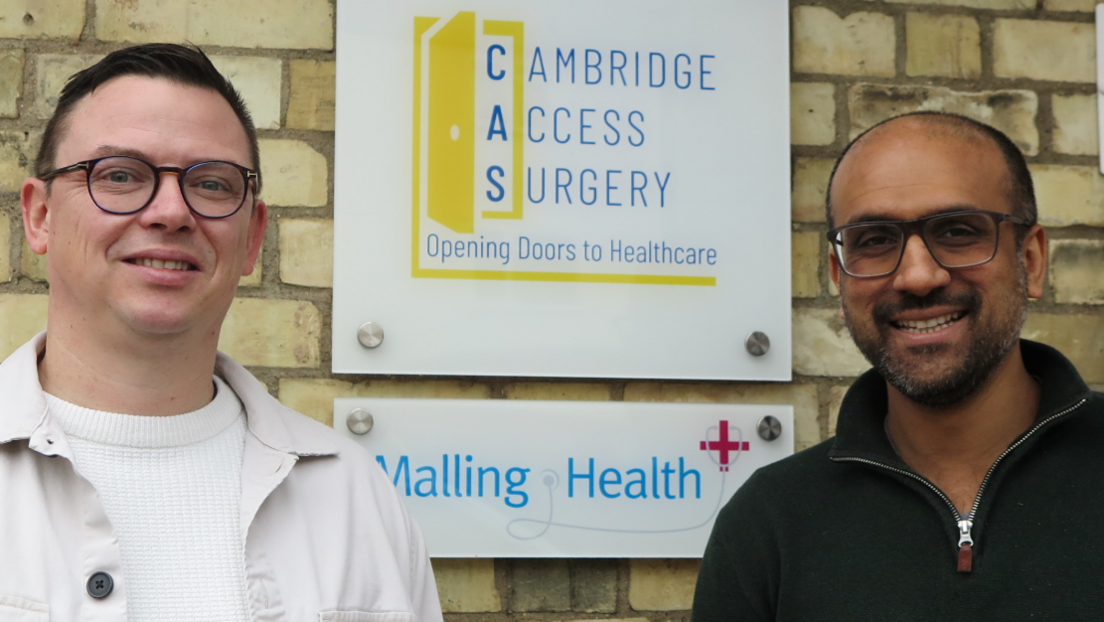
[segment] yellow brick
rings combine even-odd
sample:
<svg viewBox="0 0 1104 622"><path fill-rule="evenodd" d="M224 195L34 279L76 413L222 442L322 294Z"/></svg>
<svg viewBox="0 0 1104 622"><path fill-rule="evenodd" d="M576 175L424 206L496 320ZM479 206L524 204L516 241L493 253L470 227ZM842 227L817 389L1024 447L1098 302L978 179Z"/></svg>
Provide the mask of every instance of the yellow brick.
<svg viewBox="0 0 1104 622"><path fill-rule="evenodd" d="M280 268L280 280L285 283L316 287L333 287L333 242L334 232L332 220L301 219L282 219L279 224Z"/></svg>
<svg viewBox="0 0 1104 622"><path fill-rule="evenodd" d="M907 54L906 73L910 76L935 76L961 78L975 78L981 75L981 50L979 25L973 17L959 15L937 15L926 13L908 13L906 23Z"/></svg>
<svg viewBox="0 0 1104 622"><path fill-rule="evenodd" d="M1053 145L1056 152L1074 155L1097 155L1099 151L1098 114L1097 95L1052 95L1052 107L1056 123L1053 134Z"/></svg>
<svg viewBox="0 0 1104 622"><path fill-rule="evenodd" d="M509 399L536 400L587 401L610 401L610 389L608 385L596 383L582 383L518 382L509 384L504 387L505 397Z"/></svg>
<svg viewBox="0 0 1104 622"><path fill-rule="evenodd" d="M40 331L45 330L47 321L48 295L6 294L0 294L0 325L3 329L0 333L0 360L6 358L19 347Z"/></svg>
<svg viewBox="0 0 1104 622"><path fill-rule="evenodd" d="M1104 316L1037 314L1031 313L1028 318L1022 337L1042 342L1058 349L1071 360L1087 383L1104 383Z"/></svg>
<svg viewBox="0 0 1104 622"><path fill-rule="evenodd" d="M57 104L57 100L65 84L72 75L98 62L104 56L100 55L69 55L41 54L36 57L35 80L35 100L32 108L36 116L41 119L45 119L51 116Z"/></svg>
<svg viewBox="0 0 1104 622"><path fill-rule="evenodd" d="M1038 98L1034 92L1026 90L1011 90L968 92L954 91L946 87L860 84L852 87L848 95L851 120L851 139L855 138L863 131L888 118L913 111L941 111L961 114L993 126L1007 134L1020 149L1029 155L1038 154L1039 136L1035 122L1038 108Z"/></svg>
<svg viewBox="0 0 1104 622"><path fill-rule="evenodd" d="M800 6L793 10L793 64L795 72L891 77L895 75L895 30L893 17L886 15L867 12L855 12L843 19L826 7Z"/></svg>
<svg viewBox="0 0 1104 622"><path fill-rule="evenodd" d="M257 129L280 129L280 115L282 76L282 62L277 59L257 57L229 56L212 56L211 61L215 66L234 86L242 96Z"/></svg>
<svg viewBox="0 0 1104 622"><path fill-rule="evenodd" d="M263 251L263 243L262 247L254 266L254 270L250 275L241 277L239 281L239 287L256 287L262 285L263 269L262 261Z"/></svg>
<svg viewBox="0 0 1104 622"><path fill-rule="evenodd" d="M6 282L11 280L12 274L12 266L10 260L11 234L11 220L5 215L0 212L0 282Z"/></svg>
<svg viewBox="0 0 1104 622"><path fill-rule="evenodd" d="M821 234L817 232L792 233L792 296L796 298L816 298L820 293L819 263L820 259L820 244Z"/></svg>
<svg viewBox="0 0 1104 622"><path fill-rule="evenodd" d="M279 385L279 399L286 406L329 425L333 426L333 400L337 397L386 397L448 399L489 399L491 389L485 385L462 381L410 381L374 380L355 383L330 379L281 379Z"/></svg>
<svg viewBox="0 0 1104 622"><path fill-rule="evenodd" d="M1026 78L1039 80L1090 83L1096 81L1095 48L1095 30L1093 24L1035 20L997 19L993 27L993 72L999 78Z"/></svg>
<svg viewBox="0 0 1104 622"><path fill-rule="evenodd" d="M812 384L754 383L735 384L631 382L625 388L624 401L684 403L780 404L793 406L795 419L795 450L799 451L822 441L818 419L819 407L816 387Z"/></svg>
<svg viewBox="0 0 1104 622"><path fill-rule="evenodd" d="M1104 279L1099 278L1104 267L1104 240L1051 240L1050 245L1049 279L1055 293L1055 301L1059 303L1084 304L1104 304Z"/></svg>
<svg viewBox="0 0 1104 622"><path fill-rule="evenodd" d="M1047 226L1064 226L1079 225L1104 226L1104 181L1096 167L1088 166L1042 165L1030 165L1035 187L1040 222Z"/></svg>
<svg viewBox="0 0 1104 622"><path fill-rule="evenodd" d="M439 558L431 560L442 610L446 613L495 612L502 611L502 601L495 584L494 559L445 559Z"/></svg>
<svg viewBox="0 0 1104 622"><path fill-rule="evenodd" d="M318 207L326 205L327 201L328 172L326 158L305 142L295 140L277 139L264 139L259 141L261 154L263 182L262 197L268 204L278 206L297 206Z"/></svg>
<svg viewBox="0 0 1104 622"><path fill-rule="evenodd" d="M843 320L839 318L835 309L794 309L793 314L793 352L794 370L797 374L816 376L840 376L845 377L856 376L867 370L870 366L854 344Z"/></svg>
<svg viewBox="0 0 1104 622"><path fill-rule="evenodd" d="M850 386L833 386L830 390L829 416L828 425L828 436L832 437L836 435L839 415L842 403L846 393Z"/></svg>
<svg viewBox="0 0 1104 622"><path fill-rule="evenodd" d="M198 0L124 1L97 1L95 21L97 39L104 41L123 41L137 43L168 41L187 41L195 44L251 48L308 49L332 50L334 41L333 22L334 3L330 0ZM83 16L83 1L80 10Z"/></svg>
<svg viewBox="0 0 1104 622"><path fill-rule="evenodd" d="M310 302L290 300L274 300L251 298L239 298L234 300L222 328L219 348L242 365L248 366L300 368L305 367L316 367L320 364L322 316L317 307Z"/></svg>
<svg viewBox="0 0 1104 622"><path fill-rule="evenodd" d="M335 119L335 62L305 60L291 60L289 63L291 88L287 116L287 127L299 129L333 131Z"/></svg>
<svg viewBox="0 0 1104 622"><path fill-rule="evenodd" d="M37 151L39 136L17 131L0 132L0 192L13 193L19 193L23 180L32 174L33 160Z"/></svg>
<svg viewBox="0 0 1104 622"><path fill-rule="evenodd" d="M85 24L85 0L5 0L0 6L0 38L65 38L75 41L79 38Z"/></svg>
<svg viewBox="0 0 1104 622"><path fill-rule="evenodd" d="M49 282L47 254L39 255L36 254L30 249L24 235L21 245L21 252L20 273L24 276L33 280L43 282Z"/></svg>
<svg viewBox="0 0 1104 622"><path fill-rule="evenodd" d="M835 85L820 83L791 83L791 143L799 145L828 145L836 140L836 126L835 121L836 105L834 97Z"/></svg>
<svg viewBox="0 0 1104 622"><path fill-rule="evenodd" d="M801 157L795 159L793 177L792 206L791 219L796 222L805 222L822 223L826 222L825 207L827 186L836 160L829 158L807 158Z"/></svg>
<svg viewBox="0 0 1104 622"><path fill-rule="evenodd" d="M0 50L0 117L13 118L18 117L18 105L22 96L23 76L25 57L23 49Z"/></svg>
<svg viewBox="0 0 1104 622"><path fill-rule="evenodd" d="M700 560L694 559L663 560L659 559L632 559L630 563L629 603L632 609L638 611L678 611L689 610L692 604L694 591L700 566Z"/></svg>
<svg viewBox="0 0 1104 622"><path fill-rule="evenodd" d="M1004 10L1027 9L1032 9L1036 8L1038 0L885 0L890 3L904 3L934 5L968 7L972 8Z"/></svg>
<svg viewBox="0 0 1104 622"><path fill-rule="evenodd" d="M1089 12L1093 12L1099 0L1044 0L1044 8L1050 11Z"/></svg>

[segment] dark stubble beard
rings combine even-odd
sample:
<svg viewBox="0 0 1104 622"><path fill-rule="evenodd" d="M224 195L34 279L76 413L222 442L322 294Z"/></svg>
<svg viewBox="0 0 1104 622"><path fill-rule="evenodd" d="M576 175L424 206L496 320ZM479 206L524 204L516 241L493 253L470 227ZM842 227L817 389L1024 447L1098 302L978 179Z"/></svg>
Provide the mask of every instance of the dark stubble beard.
<svg viewBox="0 0 1104 622"><path fill-rule="evenodd" d="M960 404L978 392L988 381L1016 344L1027 316L1027 279L1025 267L1020 263L1018 271L1018 288L1002 301L1000 296L992 296L989 304L995 305L992 317L986 325L978 324L984 303L976 289L953 295L941 288L921 297L905 293L899 300L876 305L873 314L874 330L859 331L844 304L845 321L855 343L866 358L886 381L911 401L931 408L946 408ZM909 361L899 358L886 347L893 329L888 318L908 310L929 308L939 304L964 308L974 317L965 356L957 364L935 378L917 378ZM913 358L935 354L947 347L941 344L911 348L907 352Z"/></svg>

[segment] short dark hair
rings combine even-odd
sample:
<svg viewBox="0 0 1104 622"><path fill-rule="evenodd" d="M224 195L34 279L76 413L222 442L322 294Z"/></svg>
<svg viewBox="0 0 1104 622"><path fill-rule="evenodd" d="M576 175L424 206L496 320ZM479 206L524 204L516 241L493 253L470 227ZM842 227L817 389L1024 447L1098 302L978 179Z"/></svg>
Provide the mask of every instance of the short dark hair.
<svg viewBox="0 0 1104 622"><path fill-rule="evenodd" d="M959 114L936 111L917 111L896 116L885 120L864 131L847 146L836 161L829 180L826 197L826 217L829 228L835 227L832 213L831 192L835 177L841 163L852 148L861 142L868 134L889 122L908 117L921 117L943 128L949 129L961 136L979 136L991 140L1002 154L1008 173L1007 197L1012 208L1012 215L1022 219L1027 222L1028 227L1037 223L1037 207L1033 183L1024 155L1011 139L1001 131L989 125ZM1021 241L1026 233L1027 227L1019 227L1017 231L1017 240Z"/></svg>
<svg viewBox="0 0 1104 622"><path fill-rule="evenodd" d="M35 175L42 177L55 169L58 146L67 129L67 123L76 104L98 87L115 78L130 75L165 79L179 84L214 90L226 100L242 125L250 144L252 167L258 172L256 192L260 192L260 155L255 126L242 97L229 81L214 66L208 57L197 47L160 43L150 43L126 48L112 52L95 64L71 76L60 94L56 108L46 127L35 163Z"/></svg>

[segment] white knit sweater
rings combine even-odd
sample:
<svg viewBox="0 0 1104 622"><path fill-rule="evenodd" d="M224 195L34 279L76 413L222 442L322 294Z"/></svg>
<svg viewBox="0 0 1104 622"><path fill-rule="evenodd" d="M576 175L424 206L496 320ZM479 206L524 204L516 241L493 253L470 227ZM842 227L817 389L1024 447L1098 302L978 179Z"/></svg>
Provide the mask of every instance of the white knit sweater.
<svg viewBox="0 0 1104 622"><path fill-rule="evenodd" d="M119 540L122 567L127 587L128 619L132 622L244 621L248 618L245 589L244 548L240 524L241 473L246 425L244 410L235 393L217 376L215 400L199 410L175 416L140 416L97 411L78 406L47 394L48 413L59 421L71 444L78 471L95 486Z"/></svg>

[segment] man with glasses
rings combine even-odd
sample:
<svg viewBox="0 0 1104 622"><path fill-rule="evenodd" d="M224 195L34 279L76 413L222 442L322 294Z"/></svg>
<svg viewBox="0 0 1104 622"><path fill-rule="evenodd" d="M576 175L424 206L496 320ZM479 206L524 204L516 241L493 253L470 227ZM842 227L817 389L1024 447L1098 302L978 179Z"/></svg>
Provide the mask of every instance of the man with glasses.
<svg viewBox="0 0 1104 622"><path fill-rule="evenodd" d="M0 619L39 620L370 620L398 622L442 620L435 585L420 532L403 507L393 486L367 453L325 427L281 406L249 372L215 350L240 277L253 271L267 224L255 128L240 96L200 50L175 45L151 44L117 51L70 79L46 128L33 177L23 182L21 197L26 240L33 253L49 253L48 328L0 364L0 390L6 399L0 422Z"/></svg>
<svg viewBox="0 0 1104 622"><path fill-rule="evenodd" d="M1053 348L1019 339L1030 299L1042 297L1047 258L1046 234L1038 224L1031 178L1022 154L1006 136L986 125L953 114L919 113L888 120L860 136L844 151L830 180L827 211L831 277L840 289L840 311L856 344L875 368L855 381L843 400L835 438L756 472L720 513L703 560L694 603L693 620L926 620L1094 619L1104 605L1100 576L1104 539L1104 488L1096 477L1104 471L1104 397L1089 390L1069 361Z"/></svg>

